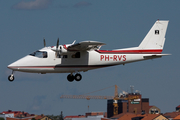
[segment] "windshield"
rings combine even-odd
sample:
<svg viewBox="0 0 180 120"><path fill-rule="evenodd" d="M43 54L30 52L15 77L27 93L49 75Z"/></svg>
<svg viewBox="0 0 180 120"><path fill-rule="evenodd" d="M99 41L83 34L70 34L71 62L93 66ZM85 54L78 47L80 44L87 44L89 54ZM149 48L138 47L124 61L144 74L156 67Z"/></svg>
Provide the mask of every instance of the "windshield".
<svg viewBox="0 0 180 120"><path fill-rule="evenodd" d="M40 58L47 58L48 57L47 52L43 51L38 51L34 52L28 55L34 56Z"/></svg>

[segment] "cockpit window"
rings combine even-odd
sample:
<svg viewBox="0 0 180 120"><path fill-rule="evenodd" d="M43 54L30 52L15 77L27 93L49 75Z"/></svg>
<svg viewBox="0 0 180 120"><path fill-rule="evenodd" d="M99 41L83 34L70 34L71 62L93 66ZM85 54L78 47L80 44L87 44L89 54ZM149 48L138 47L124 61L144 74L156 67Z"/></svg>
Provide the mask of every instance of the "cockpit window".
<svg viewBox="0 0 180 120"><path fill-rule="evenodd" d="M34 56L40 58L47 58L48 57L47 52L43 51L37 51L32 53L29 55Z"/></svg>

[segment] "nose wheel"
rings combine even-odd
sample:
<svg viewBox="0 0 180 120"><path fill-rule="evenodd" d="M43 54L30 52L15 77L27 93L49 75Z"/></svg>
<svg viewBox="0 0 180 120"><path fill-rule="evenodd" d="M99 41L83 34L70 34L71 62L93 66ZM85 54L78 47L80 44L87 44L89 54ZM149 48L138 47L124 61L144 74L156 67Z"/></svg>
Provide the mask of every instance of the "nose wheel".
<svg viewBox="0 0 180 120"><path fill-rule="evenodd" d="M13 72L12 70L12 74L8 76L8 80L11 82L14 81L15 78L13 74Z"/></svg>
<svg viewBox="0 0 180 120"><path fill-rule="evenodd" d="M81 74L78 73L74 76L73 74L69 74L67 77L67 79L69 82L73 82L74 80L79 81L82 79L82 78Z"/></svg>

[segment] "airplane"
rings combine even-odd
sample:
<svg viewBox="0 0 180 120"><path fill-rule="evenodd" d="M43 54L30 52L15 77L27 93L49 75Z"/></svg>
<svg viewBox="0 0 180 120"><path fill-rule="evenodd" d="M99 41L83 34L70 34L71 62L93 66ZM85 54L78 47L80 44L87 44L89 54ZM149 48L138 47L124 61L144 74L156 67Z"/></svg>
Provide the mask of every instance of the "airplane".
<svg viewBox="0 0 180 120"><path fill-rule="evenodd" d="M58 38L56 46L50 47L46 47L46 43L44 38L44 48L40 49L14 62L7 67L12 70L12 74L8 76L8 80L12 82L15 78L13 73L16 71L34 73L39 73L43 74L50 73L71 73L66 77L69 82L75 81L73 80L79 81L83 78L80 72L85 72L89 70L117 65L123 65L128 63L146 60L151 59L160 58L160 57L169 55L171 54L162 54L163 49L165 40L165 36L167 28L169 21L165 20L157 20L147 34L138 47L134 47L121 49L107 50L99 50L105 43L94 41L89 40L80 42L75 44L75 40L72 44L59 45L59 38Z"/></svg>

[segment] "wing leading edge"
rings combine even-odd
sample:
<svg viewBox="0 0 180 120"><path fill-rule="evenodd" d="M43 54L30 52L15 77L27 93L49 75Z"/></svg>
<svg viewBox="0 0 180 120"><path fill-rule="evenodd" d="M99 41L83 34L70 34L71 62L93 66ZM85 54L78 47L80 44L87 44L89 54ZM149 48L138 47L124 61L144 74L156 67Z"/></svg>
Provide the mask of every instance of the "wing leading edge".
<svg viewBox="0 0 180 120"><path fill-rule="evenodd" d="M73 45L68 46L67 49L69 51L84 51L94 49L95 50L99 49L100 46L106 45L106 44L101 42L95 41L81 41L83 42L77 43Z"/></svg>

